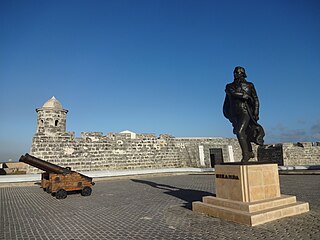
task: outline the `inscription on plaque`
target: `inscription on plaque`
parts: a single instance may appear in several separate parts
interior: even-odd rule
[[[230,179],[239,180],[239,177],[236,175],[221,174],[216,174],[216,178]]]

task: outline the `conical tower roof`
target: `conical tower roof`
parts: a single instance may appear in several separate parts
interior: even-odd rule
[[[63,110],[61,103],[53,96],[53,97],[46,102],[43,106],[42,108],[50,108],[59,110]]]

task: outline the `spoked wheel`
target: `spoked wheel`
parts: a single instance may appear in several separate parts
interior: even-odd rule
[[[67,191],[63,189],[59,189],[56,193],[56,198],[59,199],[65,199],[67,196]]]
[[[87,186],[83,188],[81,192],[81,195],[84,196],[90,196],[92,192],[92,189],[89,187]]]

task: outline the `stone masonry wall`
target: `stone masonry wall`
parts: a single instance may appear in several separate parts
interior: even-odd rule
[[[30,154],[41,159],[48,161],[63,167],[70,167],[74,170],[79,171],[107,170],[118,169],[164,168],[195,167],[212,167],[223,160],[225,162],[240,161],[242,157],[240,148],[237,139],[215,138],[176,138],[167,134],[161,134],[158,138],[153,134],[137,134],[129,131],[125,131],[120,133],[111,133],[104,135],[100,132],[82,132],[80,137],[76,138],[74,132],[66,132],[66,117],[68,110],[64,109],[58,100],[54,96],[40,108],[36,109],[37,115],[37,131],[33,138]],[[320,164],[320,143],[300,143],[296,144],[288,143],[283,144],[271,145],[260,147],[253,144],[253,150],[256,157],[250,161],[275,162],[286,165],[316,165]],[[40,172],[40,170],[29,166],[27,172]]]
[[[235,159],[239,160],[241,155],[241,151],[236,139],[212,138],[176,138],[169,135],[162,135],[158,138],[152,134],[136,134],[135,138],[131,138],[131,134],[117,133],[110,133],[105,136],[100,132],[90,132],[82,133],[80,138],[75,138],[74,132],[57,133],[53,136],[47,135],[43,133],[36,133],[33,138],[32,148],[30,154],[39,158],[53,163],[63,167],[70,167],[74,170],[79,171],[109,170],[120,169],[162,168],[197,167],[211,167],[210,158],[210,148],[221,148],[224,156],[224,161],[229,161],[229,157],[228,146],[232,146]],[[204,160],[204,164],[200,163],[199,145],[203,146]],[[28,172],[40,172],[37,168],[29,167]]]
[[[182,159],[188,159],[191,166],[199,167],[211,167],[210,156],[210,149],[215,148],[221,148],[224,160],[224,162],[230,162],[230,157],[228,149],[228,146],[232,146],[234,159],[236,161],[240,161],[242,156],[240,147],[236,139],[216,138],[173,138],[171,141],[175,142],[178,145],[183,149],[184,149]],[[199,146],[203,146],[204,160],[205,165],[203,166],[200,163]]]
[[[117,133],[110,133],[105,136],[100,132],[90,132],[82,133],[80,138],[75,138],[74,132],[68,132],[56,133],[53,137],[40,132],[35,134],[30,154],[63,167],[70,167],[74,170],[81,171],[109,170],[155,168],[203,167],[211,167],[210,154],[210,149],[215,148],[221,149],[223,154],[224,162],[229,162],[231,158],[229,148],[232,147],[232,152],[234,161],[240,161],[241,157],[241,149],[236,139],[216,138],[176,138],[169,135],[160,135],[159,138],[152,134],[136,134],[136,138],[132,138],[131,134]],[[266,145],[262,147],[253,146],[254,151],[257,152],[258,158],[260,162],[275,162],[281,165],[289,166],[298,165],[320,165],[320,143],[283,143],[285,144]],[[27,171],[30,173],[36,173],[41,171],[30,166]],[[203,158],[201,162],[200,158],[200,145],[203,150]]]
[[[283,143],[283,157],[284,165],[290,166],[305,165],[320,165],[320,142],[313,143],[311,142],[301,142],[297,143]]]
[[[46,135],[50,135],[54,136],[55,134],[56,133],[61,132],[65,132],[66,130],[66,115],[68,111],[67,110],[59,109],[54,109],[38,108],[40,109],[36,109],[38,115],[37,116],[37,131],[38,133],[42,133],[46,132]]]

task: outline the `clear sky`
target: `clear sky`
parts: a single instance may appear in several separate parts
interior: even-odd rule
[[[193,0],[63,0],[52,1],[31,0],[1,0],[0,5],[0,161],[11,159],[16,160],[23,154],[29,151],[36,128],[36,108],[40,107],[54,95],[67,110],[67,131],[74,131],[78,137],[82,131],[117,132],[128,129],[140,133],[166,133],[179,137],[234,137],[229,121],[223,117],[222,109],[225,85],[233,80],[233,68],[239,65],[246,68],[248,80],[254,83],[260,99],[260,121],[266,132],[266,143],[309,141],[320,141],[320,109],[319,105],[320,85],[320,2],[316,0],[271,0],[267,1]]]

